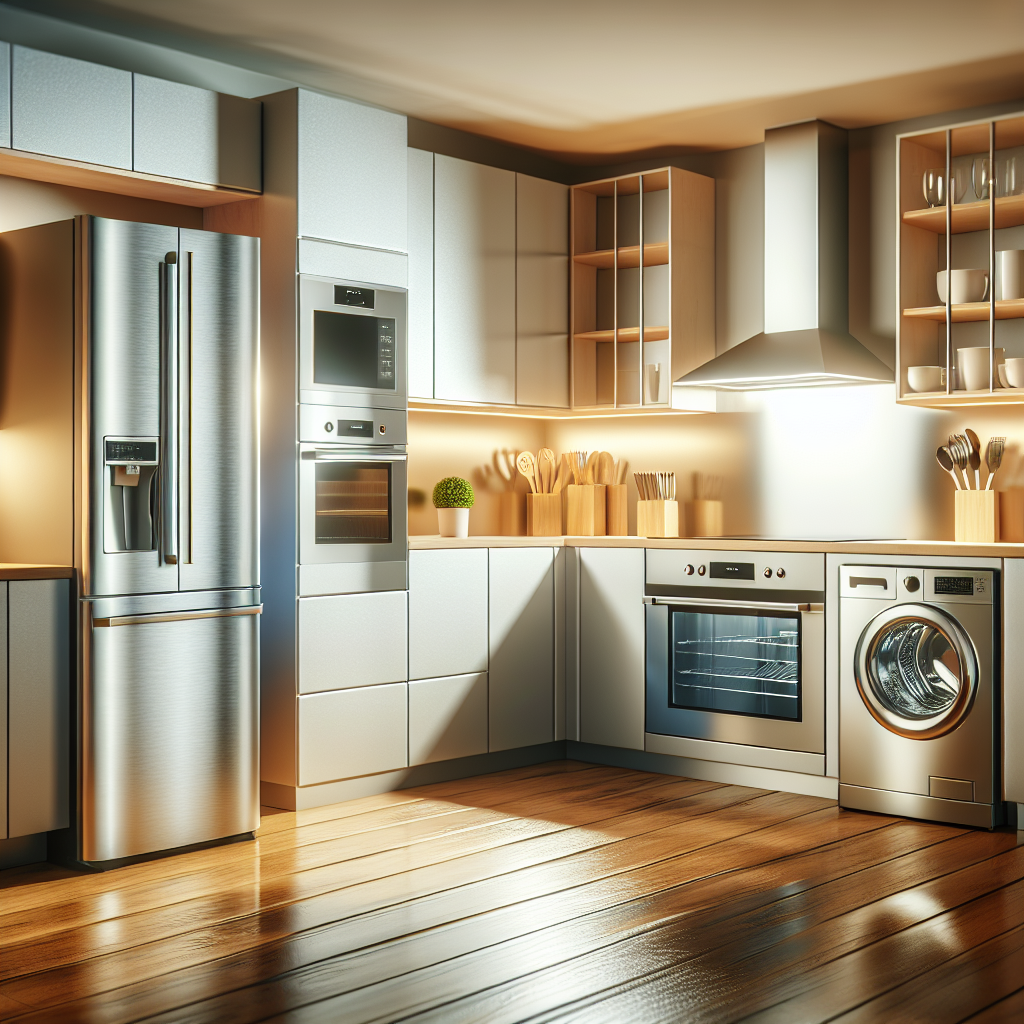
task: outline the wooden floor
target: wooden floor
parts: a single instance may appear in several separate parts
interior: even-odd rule
[[[26,1021],[345,1022],[658,1022],[974,1021],[978,1024],[1024,1020],[1024,850],[1013,833],[989,833],[840,810],[824,800],[568,762],[559,762],[293,813],[267,811],[257,842],[206,850],[90,876],[39,867],[0,872],[0,1019]]]

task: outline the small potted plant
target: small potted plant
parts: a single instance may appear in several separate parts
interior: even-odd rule
[[[475,502],[475,495],[471,484],[465,479],[458,477],[447,477],[438,482],[433,489],[433,504],[437,510],[440,535],[444,537],[468,537],[469,511]]]

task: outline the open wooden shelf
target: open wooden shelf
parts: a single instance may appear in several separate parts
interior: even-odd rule
[[[951,308],[951,318],[953,323],[984,321],[988,321],[990,305],[988,301],[970,303],[954,304]],[[1011,300],[995,300],[995,320],[1005,320],[1024,317],[1024,299],[1015,299]],[[945,322],[945,305],[907,308],[903,310],[903,316],[909,318]]]
[[[615,250],[608,249],[574,254],[574,262],[602,269],[612,269],[615,265]],[[667,242],[644,244],[643,262],[645,267],[665,265],[669,264],[669,247]],[[637,269],[640,264],[640,246],[624,246],[618,249],[618,269]]]
[[[574,337],[577,342],[614,342],[616,333],[612,330],[599,330],[576,334]],[[648,342],[665,340],[669,338],[669,326],[646,326],[644,330],[644,340]],[[639,341],[639,327],[627,327],[618,329],[618,343],[634,343]]]
[[[952,233],[960,233],[987,230],[989,222],[989,201],[955,204],[952,209]],[[995,198],[995,228],[1000,229],[1024,224],[1024,194]],[[905,211],[903,215],[903,223],[940,234],[945,234],[945,206]]]
[[[955,391],[948,395],[944,392],[922,393],[906,392],[900,403],[915,405],[928,408],[955,408],[963,406],[972,406],[997,404],[1024,405],[1024,389],[998,388],[992,391]]]

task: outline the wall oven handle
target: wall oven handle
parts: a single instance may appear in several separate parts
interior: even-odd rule
[[[362,461],[403,462],[409,457],[405,453],[383,452],[378,449],[363,450],[357,449],[348,450],[304,452],[301,457],[305,460],[320,462],[345,462]]]
[[[178,461],[178,386],[177,266],[174,253],[168,253],[160,267],[161,392],[160,510],[160,548],[162,560],[170,564],[176,563],[178,555],[177,517]]]
[[[689,607],[720,608],[724,610],[738,610],[749,609],[771,611],[816,613],[824,613],[824,603],[788,603],[765,601],[746,601],[721,599],[644,597],[644,603],[672,606]]]
[[[116,616],[93,619],[93,627],[110,627],[151,623],[184,621],[198,619],[256,615],[260,615],[264,606],[260,605],[231,608],[221,608],[176,612]]]

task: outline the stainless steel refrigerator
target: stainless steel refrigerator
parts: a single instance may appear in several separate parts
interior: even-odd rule
[[[4,513],[19,542],[0,541],[0,556],[26,561],[63,561],[65,545],[80,573],[75,857],[83,862],[108,862],[249,833],[258,826],[259,591],[258,434],[259,240],[165,226],[84,217],[0,235],[0,275],[5,303],[3,390],[25,406],[41,483],[1,470],[0,487],[22,489],[21,511]]]

